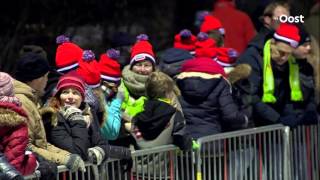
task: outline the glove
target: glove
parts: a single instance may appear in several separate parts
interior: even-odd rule
[[[122,103],[124,99],[124,93],[122,91],[118,91],[116,95],[116,98],[120,100]]]
[[[75,107],[71,106],[66,106],[63,112],[63,115],[67,120],[72,121],[77,121],[75,120],[81,121],[85,121],[84,116],[83,118],[82,112],[81,110]]]
[[[192,149],[195,150],[199,150],[200,148],[200,144],[196,143],[198,142],[194,140],[192,140]]]
[[[67,168],[71,170],[73,172],[78,170],[78,169],[83,172],[84,172],[86,171],[85,167],[85,163],[84,162],[80,156],[76,154],[71,154],[68,158],[67,165],[66,163]]]
[[[300,124],[299,120],[295,115],[291,114],[289,115],[285,115],[287,116],[280,117],[280,119],[279,119],[282,124],[286,126],[288,126],[292,128],[296,127]]]
[[[92,148],[89,148],[88,151],[89,161],[93,163],[93,164],[100,165],[104,159],[105,157],[105,153],[103,149],[97,146],[96,146]]]
[[[302,119],[302,123],[306,125],[310,125],[317,124],[318,122],[318,115],[316,111],[307,111],[303,114]]]
[[[123,172],[127,172],[132,168],[133,162],[131,155],[131,150],[128,148],[123,147],[119,146],[115,146],[109,145],[108,151],[107,155],[108,154],[110,158],[120,159],[120,161],[121,167]]]

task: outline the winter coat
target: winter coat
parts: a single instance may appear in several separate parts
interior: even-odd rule
[[[83,115],[88,115],[92,119],[88,128],[86,122],[82,121],[70,121],[66,119],[59,111],[56,111],[57,115],[57,122],[55,126],[51,127],[48,133],[48,141],[54,145],[60,148],[70,152],[74,154],[79,154],[83,160],[88,160],[88,154],[87,152],[89,148],[97,146],[101,147],[107,154],[108,150],[108,141],[101,136],[98,120],[92,109],[87,104],[83,110]],[[105,155],[104,159],[108,158]],[[50,123],[53,124],[55,123]]]
[[[22,177],[20,173],[8,162],[6,158],[2,152],[0,152],[0,180],[8,180],[15,179],[20,176],[21,177]]]
[[[292,102],[290,96],[291,89],[289,82],[289,67],[288,62],[281,66],[276,65],[271,59],[271,64],[274,77],[274,95],[277,100],[274,104],[261,102],[261,100],[263,93],[263,55],[259,46],[261,46],[257,44],[250,47],[239,57],[237,64],[249,64],[252,70],[251,74],[248,79],[251,85],[250,89],[250,93],[253,97],[252,98],[256,101],[253,105],[253,119],[255,119],[256,125],[263,125],[275,123],[279,122],[281,116],[292,114],[296,114],[296,104],[304,107],[308,107],[311,102],[308,98],[304,98],[304,102]],[[306,90],[301,85],[303,94],[306,95]],[[300,75],[300,82],[304,83],[301,78],[301,72]]]
[[[255,36],[256,32],[252,22],[251,21],[250,17],[245,13],[239,10],[237,10],[235,6],[230,3],[225,2],[219,3],[221,2],[217,2],[215,5],[213,12],[212,11],[213,16],[217,17],[221,22],[226,31],[225,38],[225,47],[228,47],[233,48],[239,52],[240,53],[242,53],[245,49],[251,39]]]
[[[1,139],[0,144],[0,151],[4,153],[6,157],[10,164],[14,166],[22,175],[27,175],[32,174],[35,170],[37,165],[36,161],[36,157],[30,151],[28,155],[26,153],[28,142],[28,130],[26,122],[27,122],[27,116],[22,108],[12,103],[0,103],[0,135]]]
[[[144,106],[144,111],[134,116],[133,121],[133,127],[132,134],[136,141],[139,148],[141,149],[145,149],[163,145],[171,144],[172,143],[178,146],[182,149],[188,149],[191,145],[191,140],[186,133],[182,134],[183,129],[185,125],[183,115],[181,111],[167,103],[160,100],[146,100]]]
[[[260,29],[260,30],[258,34],[254,37],[253,38],[249,43],[247,48],[243,53],[249,50],[250,47],[254,47],[260,52],[262,51],[264,46],[265,42],[273,36],[274,32],[274,30],[272,30],[264,26]]]
[[[105,117],[105,119],[102,123],[100,129],[102,134],[106,139],[110,140],[114,140],[118,137],[121,125],[121,113],[120,108],[121,110],[121,105],[122,101],[120,99],[114,98],[111,101],[106,103],[105,108],[107,112],[107,117]]]
[[[246,115],[238,110],[238,106],[234,102],[231,93],[231,87],[227,80],[220,75],[213,75],[202,73],[185,72],[180,74],[177,79],[177,84],[182,93],[181,104],[186,122],[186,131],[189,132],[192,137],[196,139],[205,136],[215,134],[222,132],[222,123],[240,127],[246,123]]]
[[[22,104],[22,107],[27,114],[29,119],[27,122],[28,126],[29,140],[28,148],[29,148],[34,152],[40,155],[49,161],[60,164],[66,165],[68,156],[70,153],[66,151],[56,147],[51,144],[47,142],[45,130],[38,107],[38,99],[36,94],[34,90],[26,84],[15,80],[14,83],[14,87],[15,95],[18,97]]]

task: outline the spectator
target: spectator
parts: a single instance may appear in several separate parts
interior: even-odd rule
[[[237,106],[234,102],[231,93],[231,87],[228,81],[226,80],[224,71],[222,67],[210,58],[203,57],[199,57],[192,60],[186,61],[182,66],[182,73],[177,76],[177,84],[182,93],[181,104],[186,121],[186,129],[191,135],[195,139],[205,136],[215,134],[222,132],[222,124],[227,124],[230,126],[239,128],[244,126],[248,123],[248,119],[246,115],[238,110]]]
[[[308,119],[307,111],[299,114],[296,113],[294,108],[295,104],[305,103],[309,105],[309,102],[304,102],[304,92],[300,85],[299,68],[295,59],[291,56],[295,48],[297,47],[300,40],[299,32],[296,26],[288,24],[281,24],[275,33],[273,38],[269,39],[265,44],[262,53],[257,47],[251,46],[239,59],[239,64],[248,64],[251,66],[252,72],[249,78],[250,84],[252,85],[250,93],[251,93],[256,101],[253,106],[254,112],[252,113],[257,125],[270,124],[280,122],[286,125],[293,127]],[[311,122],[315,119],[309,119]]]
[[[179,34],[175,35],[174,40],[174,48],[181,49],[189,51],[191,55],[193,55],[195,54],[194,49],[195,51],[196,36],[193,35],[190,30],[186,29],[182,30],[181,30]]]
[[[16,81],[14,81],[14,90],[15,94],[20,100],[22,104],[22,108],[25,110],[28,117],[27,126],[28,124],[29,141],[28,148],[37,154],[38,158],[39,164],[39,168],[47,171],[48,175],[52,177],[56,177],[57,169],[56,164],[61,165],[66,165],[70,169],[75,170],[79,168],[79,165],[83,164],[83,163],[80,157],[76,155],[56,147],[51,144],[47,142],[45,129],[41,117],[40,110],[38,109],[39,105],[39,99],[44,93],[44,89],[46,85],[47,81],[47,77],[49,70],[49,66],[47,61],[40,56],[36,54],[32,53],[28,53],[21,58],[17,63],[16,74],[15,72]],[[45,172],[41,172],[42,177],[45,179],[47,174]],[[48,166],[51,168],[42,168],[42,165]],[[47,161],[39,161],[39,160],[43,158]]]
[[[0,72],[0,122],[0,134],[1,138],[0,145],[0,151],[4,153],[8,160],[10,164],[14,166],[22,175],[27,175],[31,174],[35,171],[37,164],[35,155],[31,151],[27,151],[28,139],[27,116],[21,106],[21,103],[18,98],[14,96],[13,89],[13,81],[11,77],[6,73]]]
[[[264,50],[263,49],[265,42],[273,36],[274,32],[278,27],[280,23],[281,22],[277,19],[282,15],[284,15],[289,16],[290,11],[289,7],[290,8],[288,3],[284,1],[274,1],[269,4],[264,10],[262,17],[259,18],[262,22],[264,26],[260,29],[259,33],[252,39],[248,46],[248,47],[252,47],[253,46],[260,50]]]
[[[313,36],[314,36],[317,41],[318,44],[320,44],[320,31],[319,27],[320,11],[320,3],[319,1],[315,1],[315,3],[311,9],[310,8],[310,13],[309,17],[305,20],[304,25],[309,33]]]
[[[0,152],[0,179],[3,180],[22,180],[24,179],[22,175],[8,162],[6,158],[2,152]]]
[[[178,101],[177,97],[180,93],[177,87],[174,82],[170,77],[165,74],[161,72],[152,72],[146,82],[146,90],[147,98],[143,106],[144,106],[143,111],[139,113],[133,117],[133,129],[132,134],[136,141],[139,149],[153,148],[152,147],[170,144],[172,143],[178,146],[182,149],[189,149],[191,146],[191,140],[186,133],[185,128],[185,120],[183,116],[181,106]]]
[[[222,24],[226,31],[225,34],[225,46],[228,47],[235,49],[240,54],[244,51],[249,42],[256,34],[256,32],[252,22],[251,21],[250,17],[245,13],[239,10],[235,7],[235,0],[217,0],[214,4],[213,10],[212,14],[220,20]]]
[[[123,92],[124,96],[124,100],[121,107],[122,111],[122,123],[121,132],[119,137],[116,142],[113,143],[124,146],[128,146],[130,144],[134,144],[134,140],[130,134],[131,124],[131,118],[135,115],[142,110],[136,107],[142,107],[141,105],[144,101],[145,89],[145,83],[147,79],[149,74],[156,70],[156,61],[152,46],[148,41],[148,35],[142,34],[137,37],[137,41],[132,48],[131,53],[131,59],[129,64],[123,69],[122,74],[122,82],[119,88],[119,92]]]
[[[55,145],[72,153],[80,155],[83,160],[88,160],[93,163],[99,165],[111,155],[116,158],[132,158],[129,149],[114,147],[110,147],[107,140],[103,138],[99,130],[98,120],[90,106],[83,101],[85,97],[85,85],[83,81],[76,73],[71,72],[61,77],[57,85],[57,90],[54,96],[50,99],[49,103],[50,107],[54,108],[56,113],[57,118],[55,122],[52,122],[53,125],[48,135],[49,140]]]
[[[121,125],[121,105],[124,97],[122,92],[118,92],[118,87],[121,81],[121,73],[120,64],[116,61],[120,56],[120,52],[114,49],[109,49],[105,54],[100,55],[99,66],[100,72],[101,74],[102,84],[101,88],[103,92],[101,101],[103,102],[103,106],[104,110],[103,120],[100,124],[100,129],[104,137],[110,140],[114,140],[118,137]]]
[[[200,32],[207,33],[211,39],[215,40],[217,48],[218,47],[223,47],[225,43],[224,44],[225,31],[224,27],[222,25],[221,21],[217,18],[211,15],[207,12],[203,12],[203,21],[200,27]]]

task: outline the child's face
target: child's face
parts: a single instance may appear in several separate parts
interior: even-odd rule
[[[103,80],[101,88],[103,91],[106,97],[113,97],[116,93],[117,95],[118,89],[118,84],[110,82],[104,81]]]

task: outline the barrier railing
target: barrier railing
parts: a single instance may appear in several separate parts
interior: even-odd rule
[[[280,180],[289,180],[290,169],[288,161],[290,157],[289,150],[289,128],[281,125],[271,125],[262,127],[212,135],[198,139],[201,149],[196,153],[197,159],[197,180],[217,180],[231,180],[244,179],[263,180],[267,179]]]
[[[197,139],[201,146],[199,150],[187,152],[180,151],[176,146],[172,145],[161,146],[148,149],[135,151],[132,153],[133,165],[131,172],[123,172],[122,164],[119,160],[111,159],[98,167],[91,164],[86,164],[87,171],[84,173],[80,172],[72,173],[64,166],[58,166],[59,175],[56,180],[78,179],[137,180],[156,180],[160,179],[181,180],[247,180],[266,180],[270,179],[277,180],[298,180],[302,179],[309,180],[316,180],[320,179],[320,124],[309,126],[302,126],[289,131],[289,128],[282,125],[274,125],[242,130],[218,134]],[[36,173],[25,177],[27,179],[37,179],[41,176],[37,170]]]
[[[291,158],[291,163],[292,171],[291,176],[293,180],[301,180],[299,179],[308,180],[320,180],[320,124],[316,125],[300,126],[291,130],[290,134]]]

